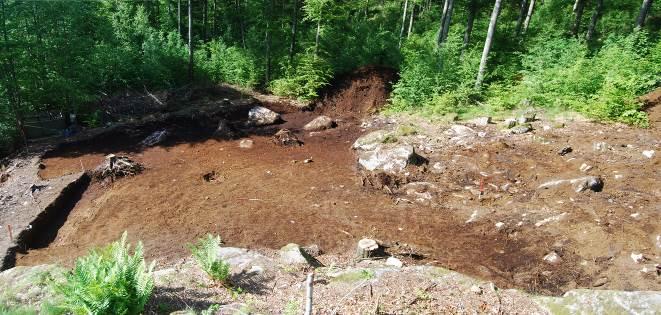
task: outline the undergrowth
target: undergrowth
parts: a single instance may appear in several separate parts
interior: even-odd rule
[[[194,258],[200,266],[209,276],[212,280],[226,284],[230,274],[230,265],[218,257],[218,251],[220,248],[221,240],[220,236],[215,236],[208,234],[207,236],[198,240],[196,244],[189,244],[189,248],[191,251]]]

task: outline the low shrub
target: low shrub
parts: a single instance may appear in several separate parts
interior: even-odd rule
[[[143,246],[139,242],[136,247],[132,256],[130,253],[130,245],[126,243],[127,234],[125,231],[120,240],[113,243],[104,248],[92,251],[86,256],[79,258],[76,262],[74,269],[65,275],[65,281],[54,284],[54,290],[60,295],[62,300],[57,303],[57,307],[68,313],[79,314],[140,314],[151,295],[154,287],[154,283],[152,271],[155,263],[147,266],[143,257]]]
[[[189,244],[189,248],[191,251],[193,256],[202,269],[215,281],[226,283],[230,274],[230,265],[218,257],[218,251],[222,242],[220,236],[215,236],[208,234],[207,236],[198,240],[196,244]]]
[[[295,97],[305,100],[310,100],[318,97],[318,91],[323,87],[327,85],[332,76],[332,69],[326,60],[321,57],[317,56],[310,52],[308,52],[299,56],[295,65],[287,64],[283,67],[284,77],[271,81],[270,90],[277,95]]]

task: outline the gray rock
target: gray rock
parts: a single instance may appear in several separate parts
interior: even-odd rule
[[[533,296],[532,299],[541,307],[548,312],[554,314],[635,314],[648,315],[657,314],[661,307],[661,293],[657,291],[638,291],[634,292],[620,291],[579,289],[566,292],[562,297],[555,297]]]
[[[312,245],[308,245],[302,248],[303,251],[309,255],[314,257],[319,256],[322,252],[322,251],[319,246],[315,244],[310,244]]]
[[[574,185],[574,190],[579,193],[588,189],[598,192],[602,190],[604,185],[603,181],[600,177],[596,176],[589,176],[572,179],[565,179],[549,181],[542,184],[538,186],[538,189],[546,189],[566,185]]]
[[[286,265],[309,265],[310,261],[305,252],[301,249],[299,245],[292,243],[286,245],[280,249],[280,262]]]
[[[251,108],[248,114],[248,125],[253,126],[261,126],[273,124],[280,120],[280,114],[277,113],[267,108],[260,106],[255,107]]]
[[[533,130],[532,126],[529,124],[523,124],[516,126],[511,129],[510,130],[512,134],[523,134],[529,132]]]
[[[470,124],[471,123],[477,126],[486,126],[490,124],[492,119],[493,118],[486,116],[488,117],[480,117],[470,120]]]
[[[168,136],[168,132],[164,129],[162,130],[156,131],[151,134],[143,140],[140,144],[143,146],[147,147],[162,143],[167,137]]]
[[[593,150],[596,151],[603,152],[607,150],[608,148],[608,144],[605,142],[596,142],[594,143],[593,144]]]
[[[553,251],[543,257],[543,260],[547,263],[553,265],[557,265],[561,263],[562,263],[562,258],[555,252]]]
[[[503,126],[508,129],[510,129],[516,126],[517,124],[517,120],[514,118],[508,118],[503,122]]]
[[[399,268],[403,267],[403,262],[400,260],[392,256],[387,258],[385,264],[389,266],[393,266],[394,267]]]
[[[324,115],[318,117],[306,124],[303,128],[304,130],[309,131],[320,131],[333,128],[335,127],[335,121],[329,117],[327,116],[322,116]]]
[[[362,150],[375,150],[378,146],[382,145],[383,141],[387,138],[392,135],[392,132],[384,130],[378,130],[371,132],[360,137],[356,140],[352,146],[353,149]]]
[[[600,287],[604,285],[609,281],[607,277],[601,277],[593,282],[592,285],[594,287]]]
[[[230,139],[236,136],[234,132],[226,120],[222,119],[220,119],[217,128],[214,133],[214,136],[217,137],[225,139]]]
[[[43,302],[54,302],[58,297],[49,284],[48,278],[60,281],[64,278],[64,270],[54,265],[39,265],[30,267],[21,266],[6,270],[0,273],[0,305],[17,306],[21,306],[38,311]]]
[[[422,159],[419,155],[416,154],[413,146],[402,144],[400,145],[388,146],[382,145],[371,151],[361,152],[359,155],[358,163],[365,169],[369,171],[382,171],[391,174],[396,174],[402,172],[409,164],[419,164]]]
[[[446,134],[451,135],[455,137],[467,137],[474,136],[476,133],[473,129],[466,126],[460,125],[452,125],[449,129],[445,131]]]

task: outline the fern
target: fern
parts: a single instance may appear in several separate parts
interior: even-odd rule
[[[226,282],[229,277],[230,271],[230,265],[217,256],[218,251],[222,242],[220,236],[214,236],[209,234],[204,238],[199,239],[195,245],[189,244],[189,248],[191,251],[193,256],[200,266],[213,280],[221,282]]]
[[[142,312],[146,303],[151,296],[154,286],[152,271],[154,263],[147,267],[143,257],[143,248],[141,242],[136,245],[133,256],[130,252],[130,245],[126,244],[127,233],[125,231],[120,240],[113,243],[104,248],[92,251],[86,256],[78,259],[73,270],[67,274],[64,282],[54,284],[54,290],[63,296],[59,307],[74,314],[138,314]]]

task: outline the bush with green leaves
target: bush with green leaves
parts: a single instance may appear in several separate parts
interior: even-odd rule
[[[308,51],[298,57],[294,65],[286,63],[283,68],[284,76],[271,82],[270,88],[272,92],[278,95],[296,97],[303,100],[311,100],[318,97],[318,91],[323,87],[327,85],[332,76],[332,70],[328,62],[320,56],[316,56],[313,52]]]
[[[220,236],[215,236],[208,234],[204,237],[199,239],[196,244],[189,244],[189,248],[191,251],[194,258],[200,266],[214,281],[218,281],[224,283],[229,279],[230,273],[230,265],[218,257],[218,252],[222,242]]]
[[[211,80],[217,82],[224,82],[250,88],[254,88],[260,81],[263,75],[261,70],[259,60],[249,51],[242,48],[227,45],[221,40],[215,40],[210,42],[197,52],[196,57],[198,65]]]
[[[78,259],[73,270],[67,273],[63,282],[57,282],[53,284],[55,292],[62,296],[57,306],[67,313],[80,314],[140,314],[152,294],[154,283],[152,271],[155,263],[147,266],[143,257],[143,246],[139,241],[131,256],[130,245],[126,242],[127,234],[125,231],[120,240],[100,249],[92,250],[88,255]]]

